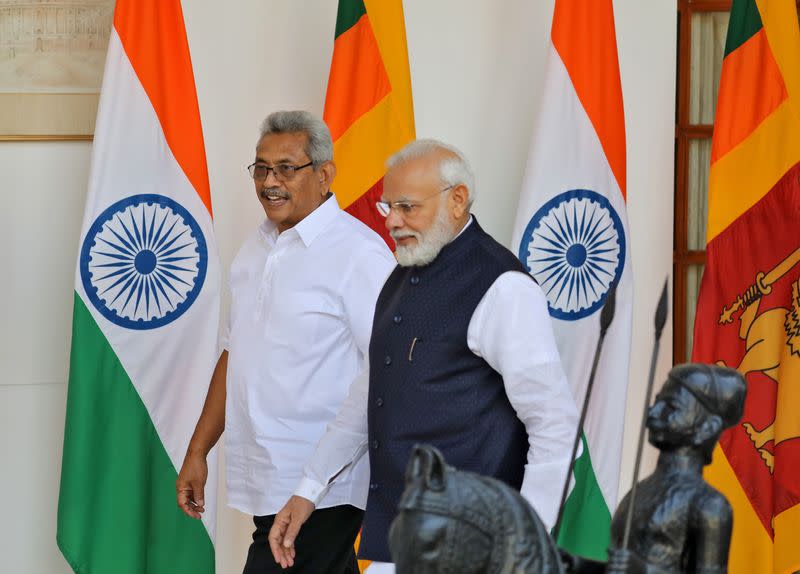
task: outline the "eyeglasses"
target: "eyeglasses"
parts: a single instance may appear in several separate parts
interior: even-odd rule
[[[297,171],[313,165],[313,160],[306,164],[298,166],[288,164],[280,164],[273,166],[269,166],[256,162],[247,167],[251,177],[256,181],[264,181],[268,176],[271,170],[278,181],[287,181],[294,178]]]
[[[417,209],[421,206],[423,202],[439,194],[449,190],[456,186],[450,185],[417,201],[412,201],[404,200],[393,202],[377,201],[375,205],[379,213],[384,217],[388,217],[392,209],[396,209],[402,217],[408,217],[413,215]]]

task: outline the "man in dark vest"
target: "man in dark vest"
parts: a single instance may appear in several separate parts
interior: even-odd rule
[[[544,294],[514,255],[485,233],[469,210],[476,196],[472,172],[461,152],[434,139],[414,141],[389,159],[381,200],[376,205],[396,243],[398,265],[388,278],[377,301],[367,368],[351,387],[349,395],[306,466],[303,479],[276,518],[268,539],[276,561],[290,568],[298,552],[313,552],[312,548],[296,548],[294,544],[299,529],[313,511],[316,503],[342,472],[368,452],[370,464],[370,483],[359,557],[373,561],[368,573],[393,572],[387,541],[388,530],[404,487],[404,471],[413,445],[427,442],[437,447],[452,466],[497,478],[520,490],[550,528],[554,523],[577,421],[576,408],[558,357]]]

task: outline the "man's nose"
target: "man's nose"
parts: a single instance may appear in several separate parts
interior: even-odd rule
[[[386,228],[390,230],[392,229],[396,229],[403,226],[404,222],[402,218],[398,213],[398,210],[395,208],[390,208],[388,215],[386,216],[385,223]]]
[[[281,183],[277,178],[276,173],[274,169],[269,169],[263,181],[263,185],[268,188],[273,187],[280,187]]]

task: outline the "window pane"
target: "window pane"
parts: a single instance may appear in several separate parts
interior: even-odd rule
[[[689,250],[704,250],[706,245],[706,233],[708,213],[708,183],[710,166],[711,138],[705,139],[694,139],[689,141],[688,186],[687,211],[687,244]]]
[[[690,99],[689,122],[693,124],[709,124],[713,123],[729,17],[729,12],[697,12],[692,14],[691,28]]]
[[[692,354],[694,325],[701,278],[703,273],[704,265],[689,265],[686,269],[686,354],[685,361],[690,361]]]

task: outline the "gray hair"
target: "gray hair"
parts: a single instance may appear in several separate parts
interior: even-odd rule
[[[472,206],[476,196],[476,191],[473,172],[465,156],[459,149],[435,139],[420,139],[411,142],[387,159],[386,166],[390,169],[411,160],[420,158],[435,151],[445,151],[450,153],[455,157],[447,157],[439,163],[440,179],[444,185],[451,186],[464,185],[468,190],[468,206]]]
[[[260,139],[270,134],[295,133],[300,132],[306,135],[308,141],[304,150],[312,162],[315,169],[323,163],[333,159],[333,144],[330,130],[324,122],[310,112],[299,110],[297,111],[280,111],[274,112],[267,116],[260,126]]]

